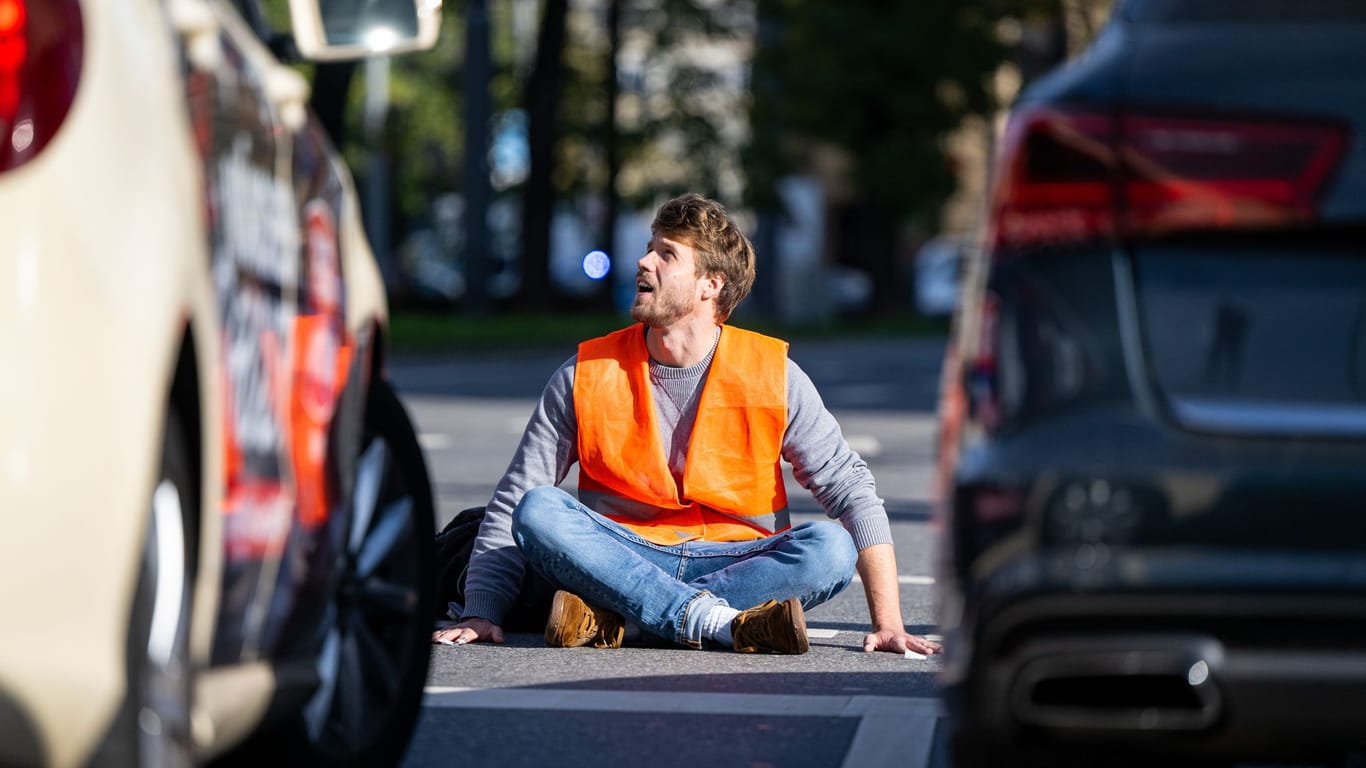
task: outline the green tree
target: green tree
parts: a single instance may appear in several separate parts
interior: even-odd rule
[[[603,204],[593,209],[602,219],[591,222],[605,246],[613,228],[619,199],[634,207],[649,207],[665,196],[696,189],[722,198],[727,187],[735,191],[732,202],[738,202],[737,126],[745,122],[742,87],[725,81],[743,68],[743,55],[753,28],[753,9],[750,3],[690,2],[686,0],[606,0],[575,7],[561,17],[559,5],[548,1],[543,9],[536,58],[524,90],[531,128],[532,173],[524,189],[524,305],[541,308],[559,302],[547,280],[549,218],[556,202],[597,196]],[[730,72],[697,61],[689,53],[716,43],[740,48],[730,60]],[[735,95],[730,104],[715,96],[728,88]],[[553,110],[547,107],[552,95],[557,101]]]
[[[759,0],[761,44],[754,61],[753,138],[746,155],[750,202],[767,209],[777,205],[775,182],[785,174],[803,171],[813,145],[835,147],[847,159],[847,185],[853,198],[838,222],[845,232],[845,251],[873,277],[875,310],[893,310],[899,297],[895,260],[900,230],[909,223],[932,231],[944,201],[955,187],[952,164],[945,151],[945,138],[970,115],[988,115],[997,109],[990,80],[1010,52],[997,35],[1002,3],[983,0],[936,2],[886,0],[841,4],[809,0]]]
[[[553,185],[556,141],[559,130],[559,113],[564,72],[563,59],[568,0],[544,0],[534,65],[523,89],[523,101],[528,117],[528,138],[530,154],[530,170],[523,193],[522,212],[522,279],[521,304],[523,308],[541,310],[548,308],[551,300],[549,270],[550,232],[555,200]]]
[[[623,93],[622,164],[626,178],[620,189],[627,202],[637,208],[650,208],[664,198],[694,190],[733,205],[740,203],[744,175],[739,165],[739,149],[746,133],[747,60],[752,50],[755,28],[754,2],[718,2],[714,0],[665,0],[661,2],[637,2],[623,4],[624,43],[635,50],[630,87]]]

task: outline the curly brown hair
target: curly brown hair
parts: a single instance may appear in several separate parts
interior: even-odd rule
[[[688,193],[666,202],[658,211],[651,225],[652,235],[661,235],[688,245],[696,251],[697,276],[721,275],[724,282],[715,304],[717,322],[724,322],[738,304],[751,290],[755,277],[755,253],[752,243],[741,231],[720,203],[695,193]]]

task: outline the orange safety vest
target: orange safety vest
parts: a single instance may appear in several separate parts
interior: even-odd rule
[[[787,419],[786,342],[724,325],[700,399],[688,448],[681,489],[670,472],[652,397],[648,371],[649,359],[643,326],[639,324],[581,343],[578,349],[573,393],[578,429],[579,490],[624,497],[658,509],[657,515],[647,519],[606,514],[651,542],[669,545],[691,540],[740,541],[760,538],[790,526],[780,460]]]

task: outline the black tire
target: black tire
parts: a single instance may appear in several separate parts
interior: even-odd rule
[[[429,477],[414,429],[399,399],[383,380],[372,380],[366,407],[360,455],[356,461],[351,521],[342,552],[343,570],[336,599],[325,617],[325,634],[318,664],[323,683],[305,707],[302,720],[304,759],[308,765],[353,766],[385,766],[399,763],[419,716],[430,652],[430,610],[435,589],[434,513]]]
[[[113,740],[111,751],[95,759],[97,763],[144,766],[188,766],[194,763],[191,725],[192,673],[189,645],[195,566],[195,487],[183,428],[177,414],[171,410],[166,417],[158,477],[151,500],[130,623],[127,649],[128,695],[118,730],[123,734]]]

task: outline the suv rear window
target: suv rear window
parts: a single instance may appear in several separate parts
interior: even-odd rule
[[[1351,21],[1366,22],[1366,3],[1361,0],[1129,0],[1121,13],[1127,18],[1140,22],[1257,22],[1266,23],[1302,21]]]

